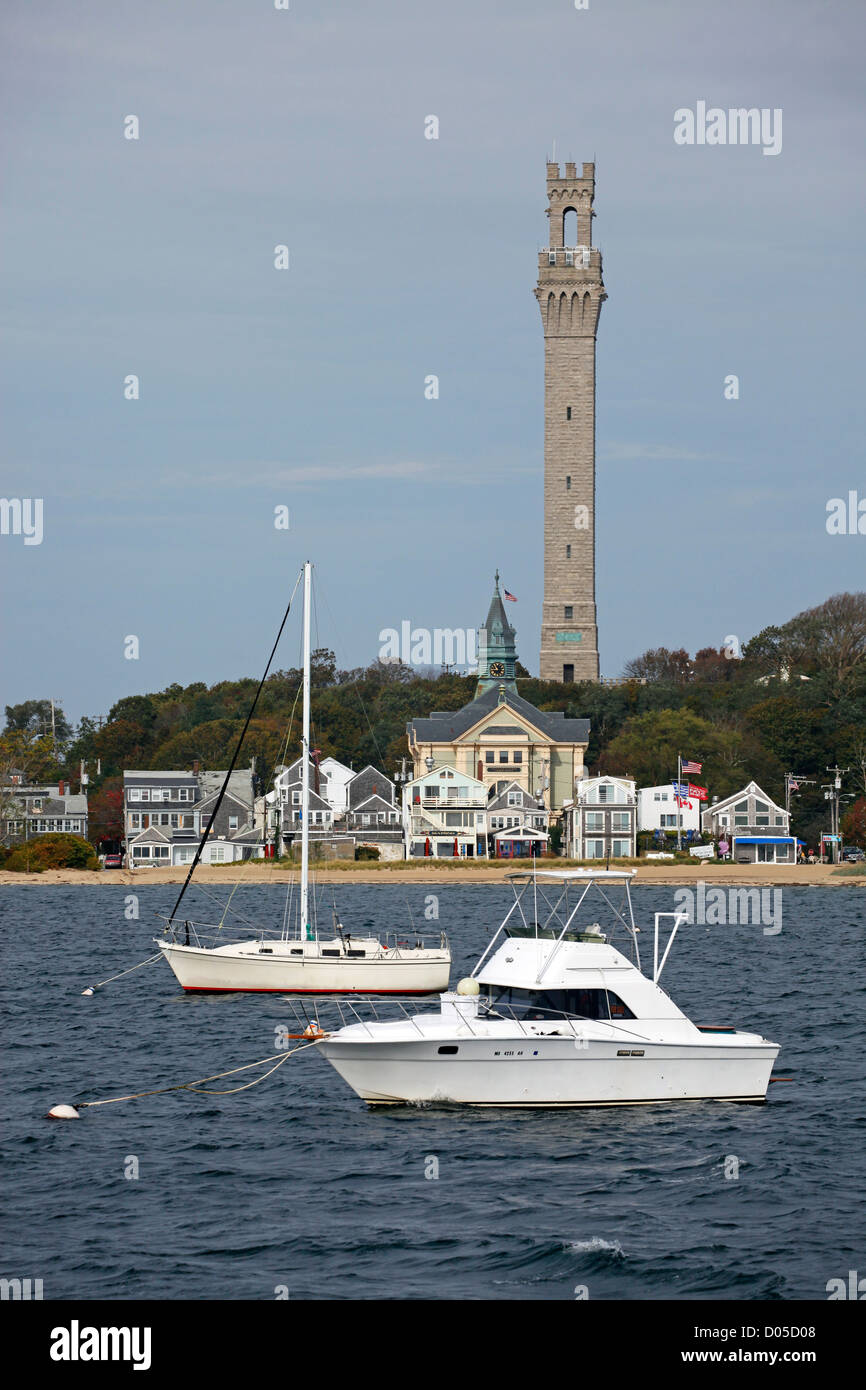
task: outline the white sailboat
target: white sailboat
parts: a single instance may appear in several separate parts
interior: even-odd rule
[[[305,562],[303,570],[303,680],[301,866],[298,930],[291,936],[287,927],[276,932],[262,930],[253,936],[228,941],[220,928],[178,918],[178,910],[200,854],[201,845],[162,936],[155,941],[182,987],[188,992],[275,992],[318,995],[364,994],[369,995],[424,995],[446,990],[452,961],[446,937],[440,934],[432,946],[416,932],[387,933],[384,937],[352,935],[335,918],[331,937],[320,938],[315,910],[311,911],[309,865],[310,739],[310,615],[311,563]]]
[[[340,1004],[340,1014],[354,1021],[326,1035],[318,1046],[349,1086],[368,1104],[443,1103],[515,1107],[607,1106],[708,1099],[750,1102],[764,1101],[779,1046],[757,1034],[719,1026],[700,1027],[691,1022],[660,987],[659,980],[683,914],[656,914],[653,977],[642,974],[629,888],[632,871],[553,870],[512,875],[516,900],[473,972],[452,992],[442,993],[439,1013],[404,1010],[396,1021],[365,1020],[361,1003]],[[624,885],[627,907],[615,914],[631,939],[633,961],[612,946],[596,921],[580,926],[578,916],[590,889],[597,889],[611,908],[611,888]],[[659,918],[675,917],[666,948],[659,962]],[[568,895],[577,888],[577,903]]]

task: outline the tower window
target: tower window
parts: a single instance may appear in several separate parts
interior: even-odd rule
[[[567,664],[563,666],[563,678],[562,676],[563,683],[574,683],[574,664]]]
[[[572,407],[568,406],[566,409],[566,419],[570,421],[572,417]]]
[[[571,475],[567,475],[565,480],[566,484],[566,490],[571,490]]]
[[[570,543],[566,545],[566,558],[571,558],[571,545]]]
[[[573,605],[564,605],[564,621],[573,621]]]

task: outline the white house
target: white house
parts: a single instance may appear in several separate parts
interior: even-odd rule
[[[356,776],[352,769],[344,765],[332,756],[328,756],[319,763],[320,782],[320,794],[329,802],[335,818],[341,817],[348,809],[348,785]]]
[[[636,856],[636,785],[634,780],[620,777],[603,776],[582,779],[578,785],[575,799],[566,803],[563,809],[563,849],[566,857],[584,859],[626,858]]]
[[[673,783],[641,788],[637,792],[637,828],[639,832],[676,832],[678,821],[678,809],[681,809],[681,823],[683,833],[698,833],[700,826],[700,802],[695,799],[683,799],[681,808],[678,808]]]
[[[403,823],[406,846],[406,857],[485,857],[487,852],[487,787],[483,781],[453,767],[439,765],[403,786]]]

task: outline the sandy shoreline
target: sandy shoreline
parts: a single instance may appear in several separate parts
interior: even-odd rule
[[[832,865],[768,865],[674,864],[658,862],[640,866],[633,881],[637,885],[684,885],[701,880],[718,885],[797,885],[866,887],[866,865],[857,865],[857,874],[836,875]],[[440,868],[430,864],[401,867],[382,866],[373,868],[359,864],[344,869],[316,868],[311,873],[316,883],[457,885],[505,882],[516,867],[510,863],[492,863],[474,868],[451,867],[445,862]],[[145,887],[149,885],[182,883],[187,873],[185,867],[90,872],[70,869],[47,870],[40,874],[0,872],[0,885],[75,885]],[[198,866],[194,882],[233,885],[237,883],[281,885],[291,881],[292,869],[268,866],[262,861],[220,867]]]

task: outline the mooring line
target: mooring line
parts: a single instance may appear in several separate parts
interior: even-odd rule
[[[93,986],[88,986],[82,993],[83,996],[93,995],[94,991],[109,983],[161,958],[163,952],[159,951],[152,956],[132,967],[102,981]]]
[[[322,1034],[309,1038],[298,1047],[281,1054],[273,1054],[257,1061],[192,1081],[96,1101],[75,1101],[70,1108],[74,1111],[182,1090],[190,1090],[202,1094],[232,1094],[248,1089],[266,1079],[298,1052],[317,1045],[326,1034]],[[265,1064],[275,1062],[263,1075],[244,1085],[235,1088],[207,1090],[203,1088],[205,1083],[242,1072]],[[68,1107],[53,1107],[62,1110]]]

